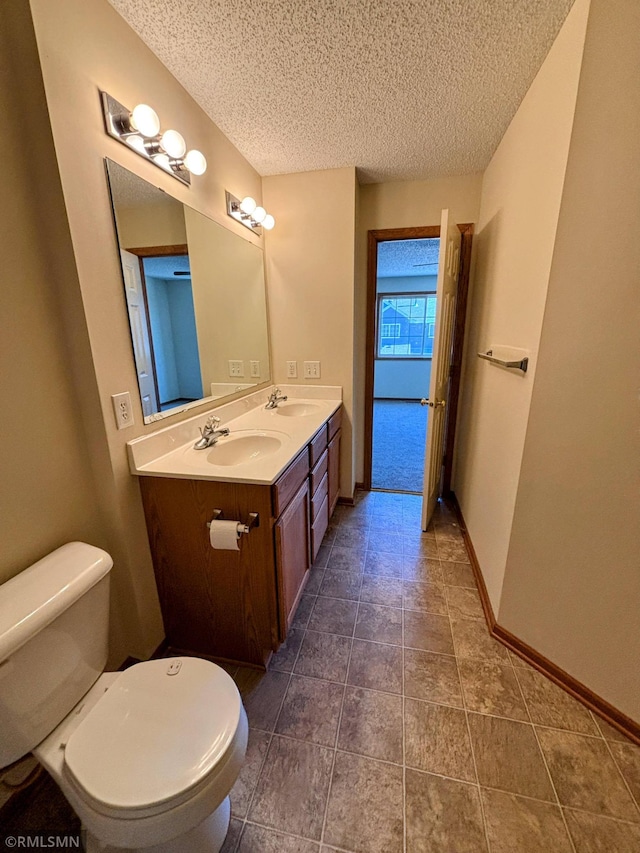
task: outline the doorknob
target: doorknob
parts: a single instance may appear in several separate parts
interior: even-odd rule
[[[445,400],[437,400],[434,402],[428,399],[422,398],[420,404],[423,406],[427,405],[433,408],[439,408],[439,407],[443,408],[447,405]]]

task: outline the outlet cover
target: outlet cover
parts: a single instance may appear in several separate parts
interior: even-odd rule
[[[244,362],[241,360],[229,360],[229,377],[244,377]]]
[[[304,378],[319,379],[321,374],[320,371],[320,361],[304,361]]]
[[[134,425],[134,420],[129,391],[111,396],[116,423],[118,429],[124,429]]]
[[[297,361],[293,360],[294,361],[286,361],[286,378],[297,378]]]
[[[260,360],[250,360],[250,376],[253,378],[260,378]]]

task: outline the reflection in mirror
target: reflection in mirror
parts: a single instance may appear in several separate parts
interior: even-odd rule
[[[113,162],[106,159],[108,177],[119,245],[133,349],[145,424],[197,404],[204,399],[218,399],[270,380],[265,289],[262,250]]]

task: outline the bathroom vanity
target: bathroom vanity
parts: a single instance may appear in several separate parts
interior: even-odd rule
[[[138,474],[167,640],[173,649],[263,667],[284,639],[338,499],[342,411],[340,399],[289,400],[270,411],[264,409],[265,392],[250,396],[260,400],[259,405],[226,422],[231,434],[203,452],[192,449],[203,415],[160,432],[154,448],[152,435],[128,444],[132,473]],[[247,523],[257,513],[258,523],[238,537],[238,550],[223,550],[211,547],[208,525],[214,518]],[[237,409],[244,401],[228,404]],[[224,411],[216,409],[224,422]]]

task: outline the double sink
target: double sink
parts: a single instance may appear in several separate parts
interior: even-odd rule
[[[291,434],[277,430],[270,430],[240,429],[218,439],[216,443],[205,451],[194,451],[205,456],[207,464],[224,466],[243,465],[255,460],[269,456],[275,453],[282,447],[284,442],[291,439]],[[307,418],[312,415],[320,413],[320,407],[317,403],[307,402],[303,403],[283,401],[277,404],[276,408],[269,410],[279,416],[288,418]],[[190,457],[192,448],[185,448],[184,453]]]
[[[273,483],[290,462],[340,405],[341,389],[327,387],[326,391],[331,392],[331,399],[289,399],[270,409],[265,408],[266,392],[256,392],[243,407],[236,405],[245,401],[236,401],[213,410],[220,419],[220,426],[229,428],[231,434],[219,438],[215,444],[205,449],[195,449],[194,445],[199,436],[199,427],[206,417],[201,415],[130,442],[128,446],[130,469],[135,475],[218,480],[262,484]],[[246,410],[236,415],[239,408]]]

